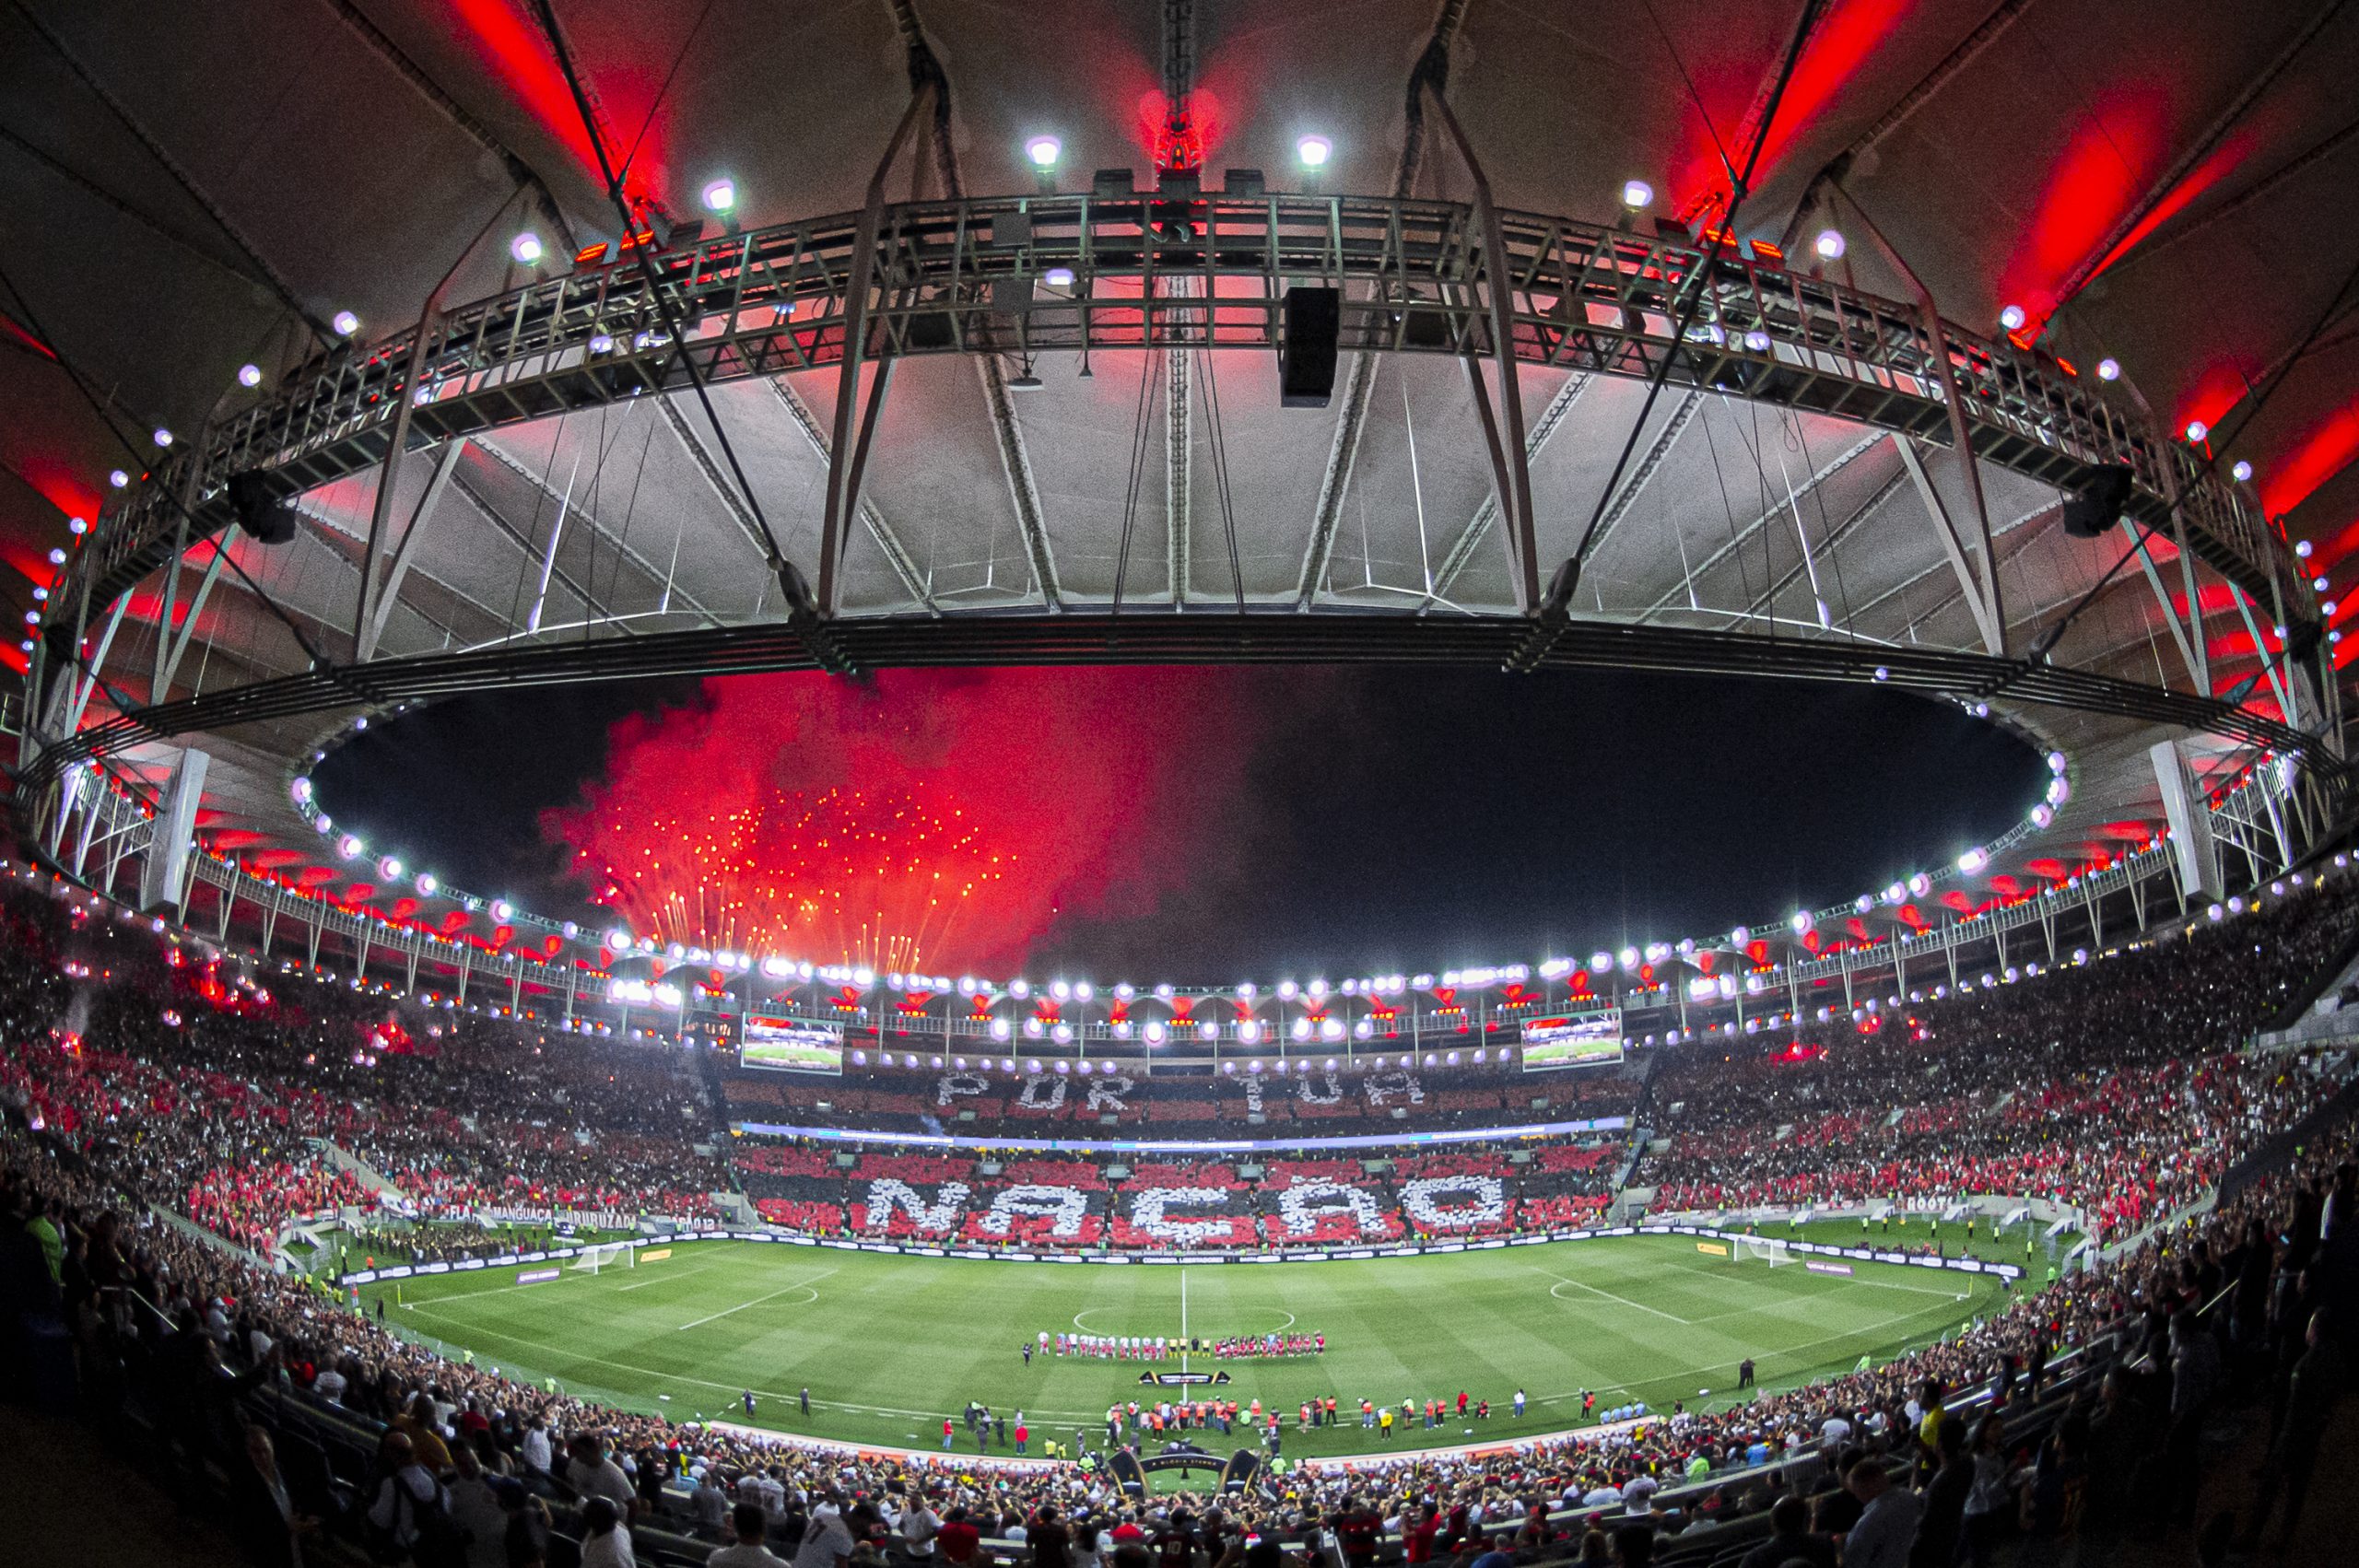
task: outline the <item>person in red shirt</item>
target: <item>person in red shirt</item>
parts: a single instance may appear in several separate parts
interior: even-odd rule
[[[980,1531],[969,1519],[967,1506],[960,1504],[952,1507],[935,1538],[935,1543],[945,1562],[955,1568],[966,1568],[974,1562],[980,1539]]]
[[[1028,1435],[1028,1426],[1020,1420],[1015,1429],[1015,1447],[1018,1454],[1026,1453]]]
[[[1468,1410],[1470,1401],[1468,1393],[1461,1389],[1456,1399],[1456,1412],[1461,1418],[1464,1417]]]
[[[1345,1500],[1342,1514],[1335,1525],[1337,1539],[1347,1562],[1354,1568],[1365,1568],[1375,1562],[1382,1525],[1380,1517],[1356,1497]]]
[[[1420,1507],[1418,1519],[1404,1532],[1404,1562],[1409,1564],[1426,1564],[1432,1561],[1436,1538],[1439,1529],[1438,1511],[1435,1504],[1428,1503]]]

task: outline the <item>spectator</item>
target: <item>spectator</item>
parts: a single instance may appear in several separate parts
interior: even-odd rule
[[[733,1543],[715,1549],[707,1558],[708,1568],[785,1568],[784,1561],[771,1552],[766,1543],[769,1517],[760,1503],[739,1502],[731,1511],[730,1517],[734,1539]]]
[[[624,1522],[624,1507],[604,1494],[591,1496],[581,1512],[581,1568],[637,1568],[629,1530]]]
[[[1806,1499],[1790,1492],[1779,1498],[1770,1512],[1772,1533],[1766,1541],[1747,1552],[1741,1560],[1738,1568],[1786,1568],[1798,1561],[1812,1568],[1836,1568],[1837,1558],[1831,1540],[1809,1532],[1810,1509]]]
[[[1904,1568],[1922,1514],[1922,1504],[1915,1494],[1893,1485],[1882,1459],[1862,1458],[1845,1476],[1846,1488],[1861,1503],[1860,1516],[1843,1541],[1843,1568]]]

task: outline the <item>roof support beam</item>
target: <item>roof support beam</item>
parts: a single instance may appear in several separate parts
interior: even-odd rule
[[[1590,553],[1593,554],[1608,541],[1622,520],[1627,515],[1652,477],[1665,461],[1673,446],[1703,405],[1704,394],[1699,389],[1686,392],[1636,468],[1630,472],[1594,529]]]
[[[839,371],[816,584],[816,609],[822,616],[833,617],[840,609],[840,563],[848,521],[857,510],[869,441],[889,380],[891,360],[881,361],[863,400],[859,374],[866,348],[868,296],[877,283],[876,259],[886,180],[902,149],[909,145],[938,90],[933,82],[922,82],[913,94],[872,175],[855,237],[845,296],[842,356]]]
[[[860,518],[906,591],[931,613],[940,613],[928,579],[874,502],[863,496],[859,504]],[[829,441],[816,415],[799,394],[780,378],[772,378],[766,383],[822,461],[830,457]]]
[[[1167,349],[1166,440],[1167,581],[1172,603],[1185,604],[1191,586],[1192,510],[1192,350]]]
[[[1297,588],[1297,607],[1307,609],[1326,574],[1344,501],[1351,482],[1373,388],[1379,356],[1366,350],[1355,354],[1346,371],[1343,405],[1333,431]],[[1410,193],[1423,154],[1425,98],[1429,80],[1438,100],[1446,85],[1449,53],[1471,0],[1441,0],[1431,35],[1410,76],[1404,108],[1405,134],[1392,193],[1402,198]]]
[[[1982,23],[1970,33],[1875,123],[1813,175],[1802,192],[1783,237],[1783,249],[1793,251],[1802,227],[1827,182],[1842,174],[1853,161],[1909,119],[2002,34],[2030,4],[2032,0],[2000,0]]]
[[[1896,434],[1895,443],[1926,508],[1937,539],[1967,601],[1969,611],[1989,651],[1994,657],[2004,657],[2005,638],[1997,605],[1995,563],[1989,554],[1983,555],[1988,579],[1978,577],[1945,507],[1917,452],[1912,438]]]
[[[1645,624],[1655,615],[1673,606],[1683,589],[1690,589],[1707,573],[1741,552],[1755,536],[1789,510],[1792,504],[1876,448],[1886,438],[1880,432],[1857,442],[1808,476],[1790,497],[1769,507],[1684,575],[1682,584],[1661,595],[1637,617],[1638,624]],[[1875,510],[1896,486],[1903,475],[1895,475],[1837,529],[1837,538]]]
[[[549,502],[566,504],[569,514],[586,527],[593,537],[604,539],[613,545],[618,556],[639,568],[651,582],[664,582],[669,575],[626,544],[621,537],[601,522],[585,503],[567,501],[562,491],[545,477],[493,442],[481,439],[475,448],[529,484]],[[529,560],[535,554],[534,544],[513,527],[462,474],[455,474],[456,488],[522,550]],[[586,609],[598,614],[605,613],[583,586],[572,579],[562,568],[554,568],[553,579],[581,600]],[[689,592],[675,590],[687,607],[713,626],[721,625],[719,617]]]
[[[335,340],[332,326],[305,306],[285,276],[269,262],[227,212],[201,188],[188,171],[146,127],[126,104],[90,70],[59,35],[23,0],[9,0],[13,8],[43,40],[74,74],[103,104],[248,261],[288,310],[305,322],[323,345]]]
[[[2105,236],[2067,275],[2056,290],[2057,306],[2048,318],[2050,322],[2114,257],[2116,250],[2218,146],[2243,117],[2347,4],[2347,0],[2326,0],[2306,25],[2240,92],[2129,209],[2123,212]]]
[[[452,97],[421,66],[350,0],[326,0],[345,25],[453,124],[479,146],[498,158],[514,182],[529,190],[561,240],[568,254],[581,248],[573,229],[543,177],[488,126]]]
[[[364,663],[375,654],[414,556],[414,546],[454,474],[469,440],[463,436],[447,442],[432,475],[401,536],[391,552],[382,586],[374,593],[372,607],[361,629],[357,659]]]
[[[1432,595],[1418,613],[1426,614],[1436,601],[1446,599],[1452,586],[1473,558],[1474,550],[1499,516],[1496,495],[1485,497],[1450,544],[1435,574]],[[1565,380],[1531,430],[1526,444],[1528,456],[1536,458],[1594,379],[1589,372],[1575,372]]]
[[[1819,548],[1832,552],[1849,533],[1875,512],[1909,480],[1906,471],[1895,474],[1870,497],[1867,501],[1846,517],[1828,534]],[[1807,563],[1800,562],[1790,568],[1747,607],[1748,617],[1770,611],[1778,596],[1807,574]],[[1779,509],[1766,516],[1773,519],[1790,509]]]

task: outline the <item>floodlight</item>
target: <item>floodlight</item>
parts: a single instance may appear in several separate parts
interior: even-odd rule
[[[348,337],[357,333],[360,323],[356,314],[349,310],[338,310],[332,319],[332,325],[339,335]]]
[[[2108,382],[2116,380],[2120,377],[2121,369],[2117,359],[2107,357],[2099,361],[2096,368],[2096,372],[2100,380]]]
[[[511,240],[510,248],[511,255],[517,263],[529,266],[535,264],[542,259],[544,252],[543,243],[537,234],[528,230],[520,233]]]
[[[700,199],[706,209],[720,216],[734,211],[737,204],[737,193],[733,178],[723,176],[709,181],[700,191]]]
[[[1655,193],[1651,185],[1643,180],[1632,179],[1625,181],[1622,189],[1621,199],[1625,207],[1634,212],[1642,210],[1651,205]]]
[[[1331,159],[1333,146],[1328,137],[1317,135],[1307,135],[1297,139],[1296,146],[1297,159],[1305,168],[1316,170],[1324,167]]]
[[[260,368],[256,364],[248,363],[241,367],[237,373],[237,380],[243,387],[253,388],[260,384],[262,378]]]
[[[1823,259],[1830,261],[1839,259],[1844,255],[1848,247],[1845,237],[1839,230],[1829,228],[1819,232],[1813,241],[1813,249],[1816,254]]]
[[[1051,135],[1040,135],[1028,138],[1025,145],[1027,158],[1036,169],[1044,170],[1053,168],[1060,160],[1062,149],[1061,140]]]

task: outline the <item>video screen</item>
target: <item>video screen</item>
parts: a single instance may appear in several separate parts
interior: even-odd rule
[[[1528,1071],[1569,1069],[1618,1063],[1625,1059],[1625,1041],[1618,1010],[1597,1013],[1528,1020],[1521,1026],[1523,1068]]]
[[[743,1067],[840,1075],[844,1064],[841,1031],[751,1013],[745,1018],[740,1057]]]

